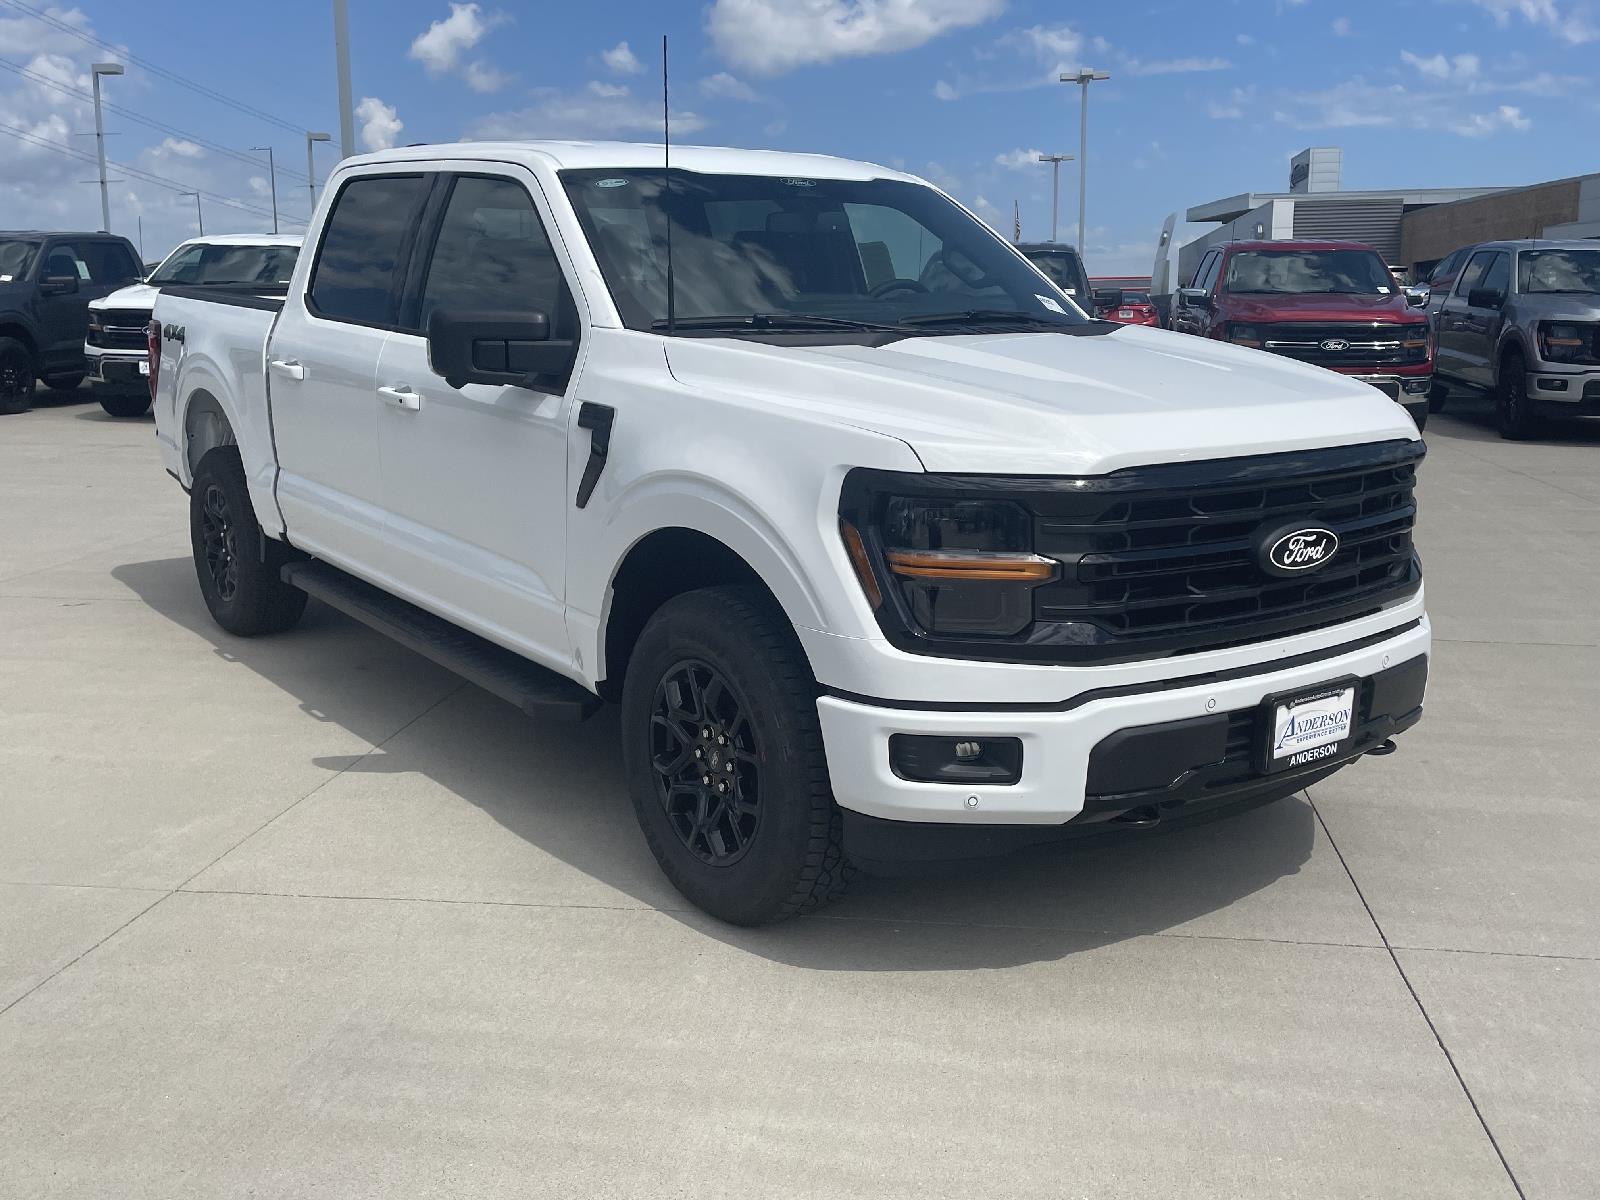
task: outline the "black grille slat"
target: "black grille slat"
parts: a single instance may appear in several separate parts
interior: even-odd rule
[[[1401,343],[1427,336],[1425,327],[1419,324],[1368,323],[1305,324],[1293,323],[1261,326],[1265,347],[1272,352],[1303,361],[1330,365],[1347,364],[1394,364],[1423,361],[1415,352],[1406,350]],[[1320,343],[1330,339],[1340,339],[1350,343],[1349,348],[1341,351],[1322,350]]]

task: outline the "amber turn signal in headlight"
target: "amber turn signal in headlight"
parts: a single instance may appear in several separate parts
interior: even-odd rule
[[[1057,564],[1054,560],[1036,555],[951,551],[890,550],[886,556],[891,571],[902,577],[963,581],[1044,582],[1053,577]]]

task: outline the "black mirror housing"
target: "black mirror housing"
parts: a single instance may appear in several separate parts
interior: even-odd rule
[[[1192,307],[1206,309],[1211,307],[1210,297],[1202,288],[1180,288],[1177,293],[1180,307]]]
[[[44,295],[59,295],[74,294],[79,291],[79,280],[76,275],[47,276],[40,281],[40,293]]]
[[[548,314],[536,311],[514,313],[435,310],[428,321],[427,336],[430,367],[452,387],[459,389],[469,383],[534,387],[541,378],[564,375],[571,367],[577,349],[573,341],[552,339]]]
[[[1475,288],[1470,291],[1468,297],[1469,306],[1475,308],[1499,308],[1503,303],[1503,297],[1497,292],[1491,289],[1481,288]]]

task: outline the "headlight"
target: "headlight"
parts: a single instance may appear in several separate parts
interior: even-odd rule
[[[1593,360],[1596,356],[1589,348],[1591,344],[1595,327],[1577,324],[1545,322],[1539,326],[1539,339],[1542,356],[1549,362],[1577,362]]]
[[[1032,589],[1056,577],[1058,562],[1032,553],[1032,518],[1021,506],[1003,501],[891,496],[882,499],[875,538],[879,561],[874,564],[859,531],[848,521],[841,523],[845,544],[868,598],[876,608],[884,590],[878,587],[878,571],[901,601],[913,624],[933,636],[1000,637],[1017,635],[1033,621]]]
[[[1264,341],[1260,329],[1254,326],[1234,323],[1229,323],[1227,340],[1235,344],[1257,348],[1261,347]]]

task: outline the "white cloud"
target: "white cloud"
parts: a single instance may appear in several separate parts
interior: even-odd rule
[[[363,97],[356,106],[354,114],[359,124],[359,135],[364,146],[369,152],[394,147],[405,124],[399,119],[395,108],[374,97]]]
[[[632,51],[627,41],[621,41],[616,46],[603,52],[601,58],[607,68],[617,74],[636,74],[643,70],[643,66]]]
[[[709,97],[727,99],[745,102],[756,102],[761,98],[748,84],[726,72],[720,72],[702,79],[699,83],[701,93]]]
[[[1351,36],[1353,29],[1352,23],[1348,17],[1344,16],[1340,16],[1333,21],[1331,25],[1332,32],[1337,36],[1342,37],[1346,37]]]
[[[936,98],[942,101],[953,101],[960,98],[960,94],[954,86],[944,80],[939,80],[935,85],[933,93]]]
[[[474,49],[492,29],[508,23],[511,17],[501,12],[485,13],[479,3],[450,3],[450,16],[431,23],[428,29],[414,39],[408,56],[422,63],[429,75],[459,74],[471,89],[480,93],[490,93],[500,90],[512,80],[511,76],[495,68],[482,58],[468,59],[468,52]]]
[[[994,160],[995,164],[1004,168],[1014,170],[1030,169],[1039,165],[1042,151],[1035,149],[1027,149],[1020,148],[996,155]]]
[[[594,81],[578,92],[567,93],[545,88],[534,92],[535,103],[519,110],[490,113],[474,121],[468,128],[467,137],[482,140],[507,140],[559,137],[608,137],[626,134],[659,135],[662,128],[662,114],[658,97],[636,98],[627,87]],[[671,117],[674,134],[695,132],[705,127],[705,119],[690,110],[674,110]]]
[[[192,141],[170,137],[165,137],[161,143],[150,152],[153,156],[160,157],[191,159],[202,158],[205,153],[203,148]]]
[[[1454,85],[1423,90],[1396,83],[1382,85],[1358,76],[1330,88],[1299,93],[1281,93],[1273,100],[1273,118],[1280,123],[1301,130],[1338,128],[1391,127],[1430,132],[1446,132],[1466,137],[1481,137],[1504,132],[1525,132],[1534,122],[1516,106],[1502,104],[1481,113],[1463,110],[1461,88]]]
[[[962,189],[962,182],[960,178],[946,169],[942,164],[930,160],[922,173],[925,178],[946,192],[954,194]]]
[[[1255,87],[1245,88],[1234,87],[1225,98],[1212,99],[1207,102],[1207,115],[1213,119],[1238,119],[1244,116],[1248,107],[1255,102]]]
[[[1083,36],[1068,25],[1050,26],[1037,25],[1016,31],[1001,39],[1001,42],[1028,48],[1039,61],[1056,64],[1062,69],[1076,65],[1084,44]]]
[[[1122,68],[1130,74],[1147,76],[1186,73],[1209,72],[1233,69],[1233,65],[1229,60],[1218,57],[1187,57],[1178,59],[1145,61],[1134,58],[1121,59]]]
[[[463,79],[473,91],[486,94],[501,90],[512,80],[512,76],[493,67],[483,60],[475,60],[466,66],[463,72]]]
[[[1256,40],[1254,36],[1247,33],[1238,33],[1235,39],[1237,43],[1242,46],[1249,46],[1255,44]]]
[[[1509,25],[1513,16],[1519,16],[1528,23],[1547,30],[1566,43],[1577,45],[1600,39],[1600,27],[1595,24],[1592,9],[1587,5],[1559,3],[1555,0],[1471,0],[1479,7],[1489,13],[1501,28]]]
[[[1429,79],[1462,82],[1476,78],[1479,74],[1481,63],[1477,55],[1461,54],[1451,57],[1440,54],[1424,57],[1403,49],[1400,54],[1401,60]]]
[[[1501,105],[1492,112],[1480,114],[1465,114],[1450,126],[1453,132],[1470,137],[1485,136],[1502,130],[1525,131],[1532,127],[1532,120],[1524,116],[1519,106]]]
[[[803,66],[850,58],[892,53],[919,47],[952,30],[978,25],[999,14],[1005,0],[714,0],[707,17],[707,28],[716,51],[733,64],[759,74],[777,74]]]

